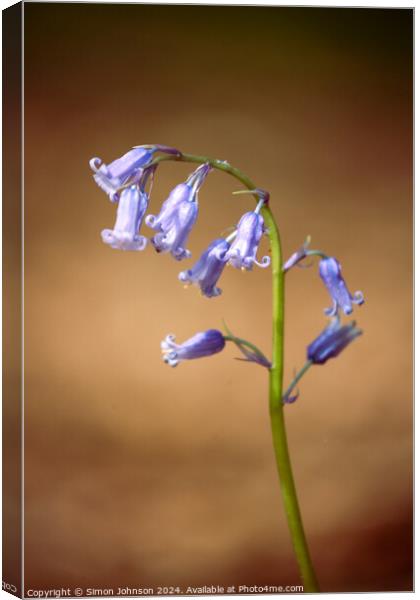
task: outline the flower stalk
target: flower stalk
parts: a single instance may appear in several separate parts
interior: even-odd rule
[[[283,403],[292,403],[296,401],[299,395],[298,390],[293,396],[292,393],[299,382],[313,364],[312,360],[307,360],[306,362],[300,370],[295,376],[291,383],[286,390],[283,395]]]

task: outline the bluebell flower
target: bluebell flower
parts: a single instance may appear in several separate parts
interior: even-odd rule
[[[357,328],[354,321],[346,325],[341,325],[339,318],[335,317],[332,321],[324,330],[307,348],[307,357],[309,361],[314,364],[323,364],[329,359],[337,356],[358,336],[362,334],[361,330]]]
[[[176,215],[165,228],[163,232],[158,232],[151,240],[153,245],[157,252],[168,253],[169,251],[176,260],[180,260],[191,257],[191,252],[185,246],[188,237],[191,230],[197,219],[198,213],[198,207],[196,202],[183,201],[177,208]]]
[[[241,218],[237,226],[236,235],[232,244],[226,255],[229,264],[239,269],[246,270],[251,270],[254,264],[265,269],[270,263],[270,257],[264,256],[260,263],[256,257],[259,243],[264,232],[264,222],[263,217],[259,214],[259,210],[264,201],[261,202],[254,211],[245,213]]]
[[[188,257],[192,254],[184,247],[190,232],[197,219],[198,213],[198,192],[211,168],[207,163],[197,168],[185,182],[176,186],[162,206],[158,216],[148,215],[145,220],[146,224],[158,233],[151,239],[156,251],[164,253],[170,252],[178,261]]]
[[[139,181],[144,168],[151,160],[156,148],[135,147],[121,157],[106,165],[102,161],[100,158],[92,158],[89,163],[94,173],[94,179],[99,187],[107,193],[112,201],[115,202],[119,200],[119,189],[131,180],[133,184]]]
[[[179,274],[180,281],[189,284],[195,284],[199,286],[203,295],[209,298],[220,295],[222,291],[216,284],[221,275],[226,263],[226,253],[230,246],[224,237],[213,241],[203,253],[194,266],[189,270],[185,270]]]
[[[113,229],[104,229],[101,234],[103,242],[115,249],[141,251],[147,246],[147,239],[139,234],[140,225],[148,205],[148,197],[144,190],[138,185],[132,185],[122,191],[118,205],[116,222]]]
[[[211,329],[204,332],[197,333],[192,337],[181,344],[175,344],[175,335],[168,335],[161,343],[161,348],[164,362],[173,367],[177,366],[179,362],[186,360],[194,359],[212,355],[222,351],[225,345],[225,340],[223,334],[217,330]]]
[[[352,313],[353,309],[353,304],[359,305],[364,303],[364,297],[362,292],[358,291],[351,295],[341,274],[341,266],[337,259],[330,257],[322,259],[319,263],[319,273],[333,301],[333,307],[324,310],[326,315],[331,316],[337,315],[339,308],[347,315]]]
[[[167,199],[163,202],[158,216],[150,214],[146,216],[145,221],[146,225],[158,232],[164,232],[169,227],[177,212],[179,204],[186,201],[192,202],[194,201],[192,189],[187,183],[180,183],[170,193]]]

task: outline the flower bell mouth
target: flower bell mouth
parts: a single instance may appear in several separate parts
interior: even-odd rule
[[[364,297],[362,291],[357,291],[352,295],[349,291],[341,273],[341,265],[338,260],[332,257],[326,257],[319,261],[319,274],[327,289],[333,301],[333,306],[324,310],[326,316],[333,316],[337,315],[340,308],[346,316],[353,312],[353,304],[360,305],[364,303]]]
[[[223,334],[217,330],[211,329],[204,332],[198,333],[181,344],[175,344],[175,335],[169,334],[161,343],[161,348],[164,362],[172,367],[176,367],[181,362],[185,360],[190,360],[204,357],[212,355],[222,351],[225,346],[225,340]]]

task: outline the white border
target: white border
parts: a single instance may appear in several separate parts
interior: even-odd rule
[[[74,2],[121,4],[202,5],[235,6],[286,6],[308,8],[313,7],[358,8],[382,8],[397,9],[406,8],[410,9],[415,8],[415,2],[404,2],[400,0],[383,0],[379,2],[368,0],[353,2],[343,0],[339,4],[320,0],[316,4],[290,0],[286,2],[279,1],[237,0],[226,1],[212,0],[205,2],[194,0],[173,1],[169,0],[165,2],[149,0],[144,0],[140,2],[127,2],[116,0],[104,0],[99,2],[84,0],[61,0],[61,2]],[[22,239],[21,243],[22,261],[22,295],[21,299],[22,305],[22,372],[21,376],[22,390],[22,420],[21,424],[22,446],[22,471],[21,475],[22,495],[22,555],[21,559],[22,569],[22,591],[24,587],[24,450],[24,176],[24,43],[24,11],[22,3],[22,120],[21,124],[22,128],[21,164],[22,174],[22,208],[21,231]],[[15,1],[5,0],[0,0],[0,6],[2,10],[15,4]],[[350,598],[359,594],[347,593],[338,593],[332,595],[337,598]],[[396,598],[405,597],[407,593],[381,592],[386,595],[392,594]],[[375,600],[378,594],[364,593],[363,598]],[[415,574],[420,563],[417,555],[415,553]],[[11,597],[5,592],[1,591],[0,600]],[[420,326],[416,323],[415,328],[416,340],[420,330]],[[418,163],[418,158],[415,154],[414,164],[416,173]],[[415,356],[415,367],[420,366],[420,359]],[[415,64],[418,64],[417,56],[418,50],[415,44]],[[244,598],[248,596],[222,596],[226,598]],[[417,122],[414,122],[414,133],[417,134],[418,130]],[[416,231],[417,219],[415,214],[413,227]],[[416,21],[414,17],[414,40],[416,31]],[[215,596],[202,596],[200,598],[211,599]],[[417,79],[413,90],[417,91]],[[415,532],[418,533],[419,529],[416,525]],[[417,280],[414,287],[417,292]],[[319,594],[320,598],[328,594]],[[279,598],[281,595],[276,595],[272,598]],[[0,297],[0,308],[3,302]],[[302,594],[292,594],[300,597]],[[419,97],[415,92],[414,98]],[[268,595],[261,595],[262,598]]]

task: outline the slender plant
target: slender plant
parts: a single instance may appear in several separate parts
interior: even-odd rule
[[[168,335],[161,343],[164,362],[175,368],[181,361],[209,356],[222,351],[228,341],[235,344],[243,356],[242,360],[256,363],[267,370],[269,379],[269,411],[274,451],[286,516],[302,581],[306,592],[318,592],[319,588],[302,521],[289,453],[284,412],[284,408],[297,400],[297,384],[313,365],[319,365],[336,356],[354,339],[362,333],[353,321],[343,325],[339,317],[353,313],[353,304],[362,304],[364,300],[362,292],[350,293],[342,276],[340,263],[323,252],[309,249],[310,238],[283,264],[280,234],[270,206],[269,193],[258,187],[242,172],[225,161],[184,153],[172,147],[155,144],[136,146],[119,158],[106,165],[98,158],[91,159],[90,163],[95,181],[117,207],[117,215],[114,229],[104,229],[101,235],[104,243],[115,249],[141,251],[147,247],[149,240],[138,232],[143,222],[155,232],[150,242],[157,252],[170,254],[178,261],[190,258],[191,254],[185,245],[198,216],[198,193],[211,171],[215,169],[231,175],[245,187],[234,194],[252,193],[256,202],[256,208],[243,214],[230,235],[213,240],[192,267],[178,274],[181,282],[198,286],[203,296],[214,299],[223,292],[217,285],[226,264],[245,271],[251,271],[255,265],[264,268],[272,265],[272,354],[270,359],[256,346],[248,340],[238,337],[225,325],[225,332],[213,329],[197,333],[181,344],[176,344],[174,335]],[[284,276],[292,267],[303,266],[307,257],[319,257],[319,274],[332,300],[332,306],[324,311],[329,320],[325,328],[307,348],[307,360],[288,387],[283,390],[284,340]],[[173,189],[161,207],[158,215],[145,215],[149,205],[152,184],[159,164],[168,160],[195,163],[199,165],[188,178]],[[268,235],[271,248],[271,258],[267,256],[257,260],[258,247],[263,234]]]

